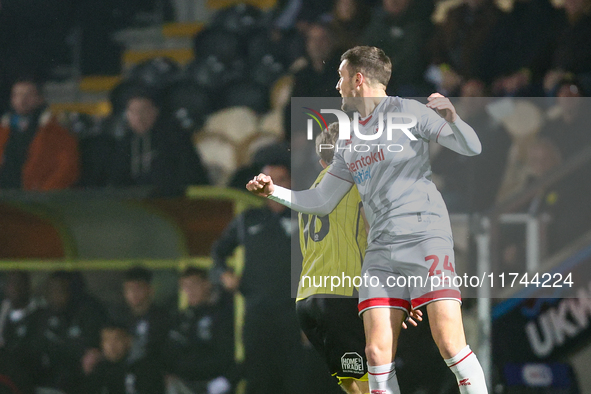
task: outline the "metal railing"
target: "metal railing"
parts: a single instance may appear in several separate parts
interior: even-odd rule
[[[493,272],[501,267],[500,260],[500,230],[502,225],[509,224],[521,224],[525,226],[525,272],[530,273],[537,272],[540,266],[541,260],[545,257],[546,241],[545,237],[547,218],[544,214],[534,215],[527,213],[514,213],[541,193],[591,162],[591,146],[588,146],[538,181],[513,197],[499,204],[483,214],[474,216],[471,222],[471,232],[475,239],[477,251],[477,272]],[[477,289],[477,310],[479,331],[478,340],[478,353],[489,387],[492,387],[492,335],[491,307],[492,289],[486,285]]]

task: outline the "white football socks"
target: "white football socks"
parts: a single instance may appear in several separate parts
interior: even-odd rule
[[[370,394],[400,394],[400,390],[399,388],[395,370],[394,363],[377,366],[372,366],[368,365],[368,379],[370,391]]]
[[[488,393],[484,374],[481,366],[476,356],[471,350],[469,346],[467,346],[452,358],[444,360],[456,377],[458,382],[459,388],[461,394],[486,394]]]

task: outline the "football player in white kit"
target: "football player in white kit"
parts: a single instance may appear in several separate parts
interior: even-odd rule
[[[456,275],[450,221],[444,201],[432,182],[429,155],[429,141],[434,141],[460,154],[471,156],[481,153],[481,144],[474,130],[459,118],[450,100],[437,93],[431,95],[426,106],[417,101],[387,96],[386,89],[391,73],[391,61],[380,48],[363,46],[350,49],[342,55],[339,70],[340,78],[336,86],[343,99],[343,111],[355,111],[359,134],[374,137],[382,131],[380,137],[370,141],[353,132],[349,140],[340,140],[335,147],[334,159],[327,174],[315,189],[294,192],[274,185],[270,177],[261,173],[247,184],[247,189],[256,194],[270,198],[300,212],[322,216],[330,213],[353,184],[357,185],[371,229],[361,276],[378,280],[365,281],[359,290],[359,311],[364,321],[370,390],[371,394],[399,393],[394,361],[401,325],[412,309],[426,306],[433,338],[443,358],[457,378],[460,392],[464,394],[487,393],[484,373],[477,358],[466,343],[462,321],[460,292],[450,279]],[[386,132],[387,113],[413,114],[417,123],[404,131]],[[409,118],[393,120],[398,123],[409,123]],[[423,283],[417,278],[430,279]]]

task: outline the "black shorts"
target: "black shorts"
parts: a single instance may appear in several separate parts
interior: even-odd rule
[[[350,378],[361,380],[367,380],[367,361],[365,355],[365,338],[363,324],[358,315],[358,299],[350,297],[326,298],[312,296],[297,302],[296,307],[298,318],[301,328],[314,347],[326,361],[331,374],[340,380]]]

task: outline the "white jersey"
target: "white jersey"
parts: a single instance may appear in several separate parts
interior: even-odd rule
[[[447,122],[433,110],[418,101],[396,97],[385,97],[376,107],[370,116],[359,120],[359,133],[365,135],[377,134],[380,120],[379,114],[383,112],[383,122],[386,123],[387,113],[398,112],[416,115],[417,125],[407,130],[417,139],[412,141],[402,130],[394,130],[389,141],[384,123],[382,135],[375,140],[362,140],[351,129],[351,140],[338,140],[335,148],[334,159],[328,172],[337,177],[356,184],[361,197],[370,226],[369,242],[381,234],[398,235],[427,231],[440,230],[451,236],[451,229],[447,209],[441,195],[431,180],[431,170],[429,154],[429,141],[437,141],[439,134]],[[409,123],[411,119],[394,118],[394,123]]]

